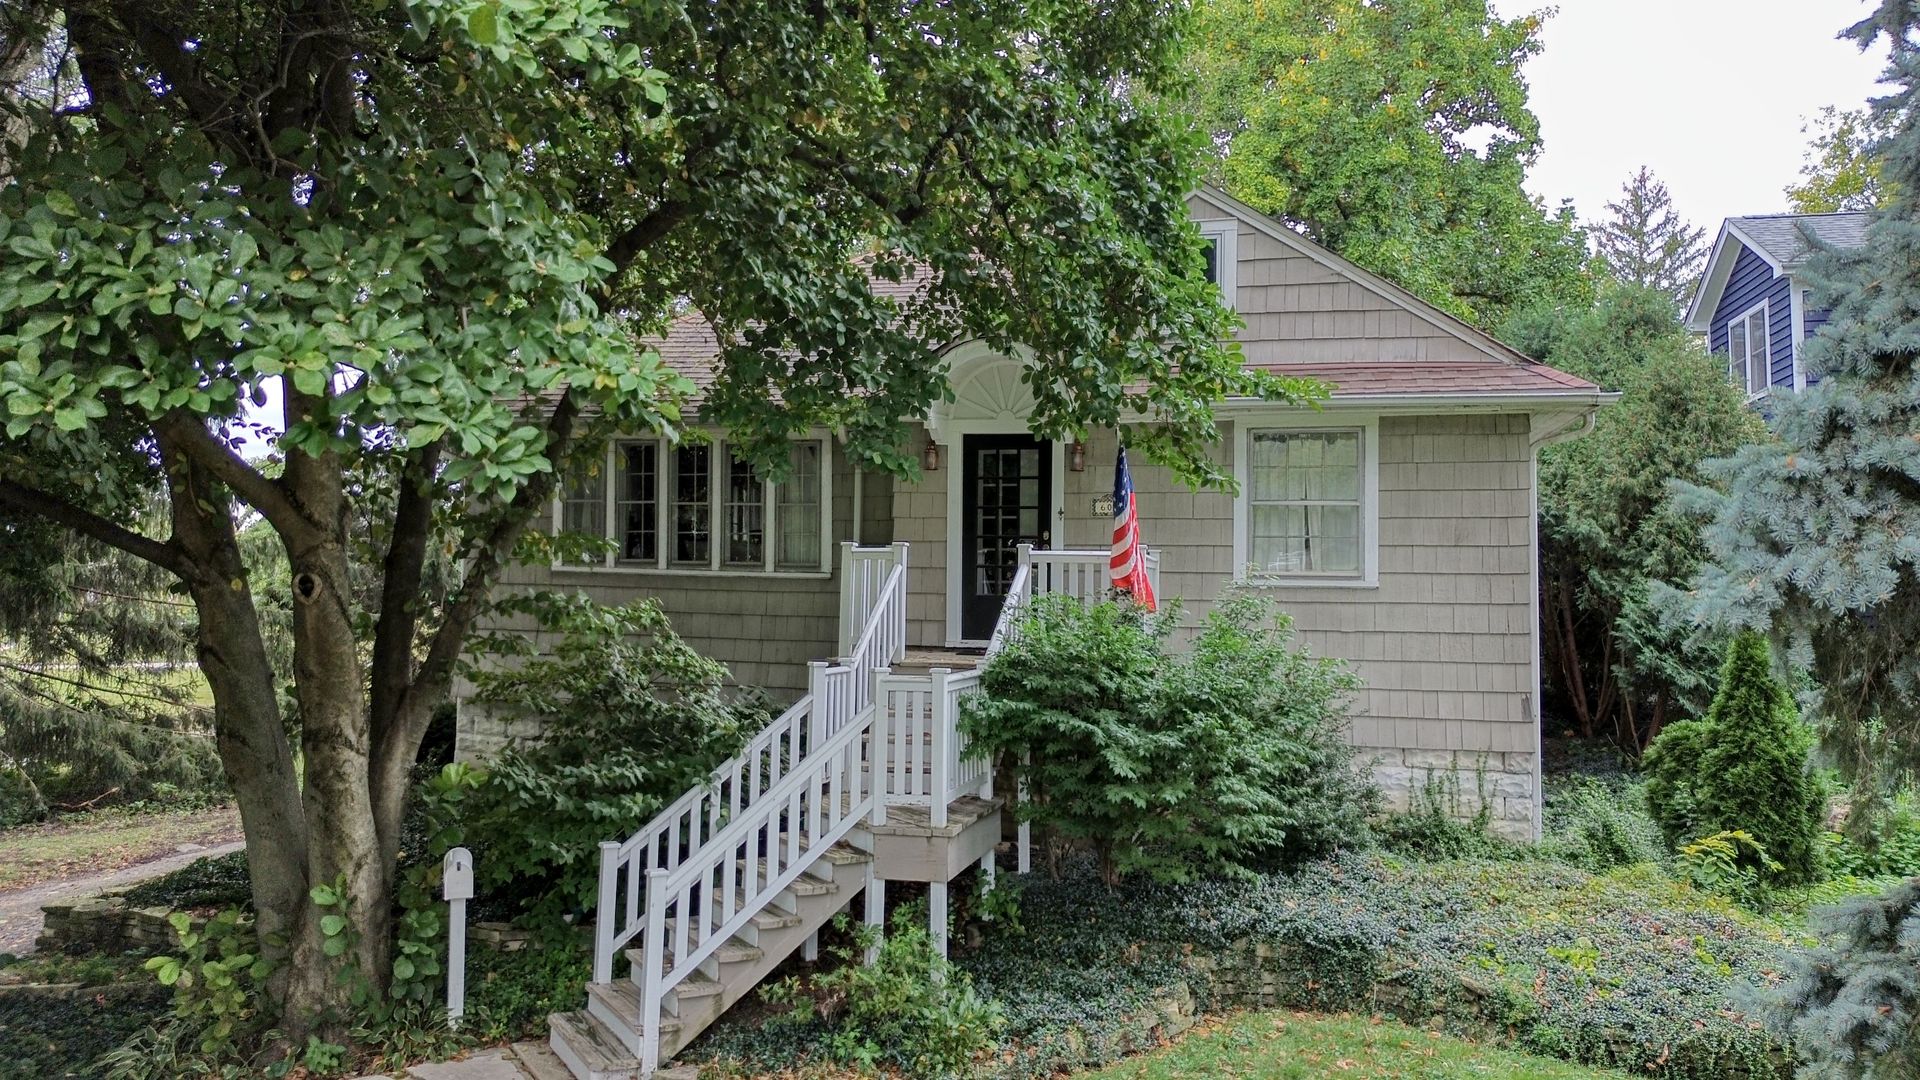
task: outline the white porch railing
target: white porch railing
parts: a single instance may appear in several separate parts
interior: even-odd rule
[[[875,736],[883,745],[881,799],[875,810],[875,823],[885,823],[888,805],[918,805],[927,807],[932,826],[945,827],[950,803],[961,795],[991,796],[991,763],[969,754],[970,743],[958,725],[961,697],[979,688],[980,674],[977,670],[961,672],[936,667],[926,675],[897,675],[885,670],[877,677]]]
[[[1003,647],[1017,626],[1020,611],[1035,595],[1070,594],[1089,605],[1107,598],[1111,590],[1109,552],[1096,550],[1036,549],[1026,543],[1017,547],[1018,556],[1015,573],[986,651],[989,658]],[[1160,592],[1160,553],[1148,548],[1145,553],[1149,581],[1156,595]]]
[[[872,629],[877,623],[873,612],[891,596],[891,578],[896,570],[905,572],[908,544],[901,542],[884,547],[864,548],[849,542],[842,542],[839,627],[835,656],[850,656],[863,631]],[[904,621],[900,631],[904,640]]]
[[[714,849],[725,829],[767,800],[771,792],[870,707],[875,673],[904,655],[906,543],[871,549],[843,545],[843,580],[859,580],[863,598],[855,609],[865,613],[854,654],[838,665],[816,664],[810,672],[810,692],[751,739],[741,754],[713,770],[707,783],[689,790],[624,842],[602,842],[595,924],[594,983],[611,982],[615,957],[645,927],[652,874],[657,870],[672,871]]]
[[[649,872],[644,944],[635,978],[642,988],[638,1046],[633,1048],[645,1076],[657,1069],[664,996],[692,975],[721,946],[875,809],[875,793],[862,759],[875,715],[871,708],[845,724],[749,809],[732,820],[713,840],[673,869],[657,868]]]

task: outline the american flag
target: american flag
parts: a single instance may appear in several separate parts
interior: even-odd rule
[[[1145,553],[1140,541],[1136,499],[1125,448],[1121,446],[1117,455],[1113,504],[1115,518],[1110,560],[1110,578],[1113,589],[1130,593],[1136,601],[1150,611],[1156,610],[1157,604],[1147,571]]]

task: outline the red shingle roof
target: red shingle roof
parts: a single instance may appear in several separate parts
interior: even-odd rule
[[[1484,362],[1396,362],[1298,363],[1261,365],[1257,368],[1277,375],[1307,377],[1333,384],[1333,398],[1365,396],[1406,396],[1553,393],[1599,390],[1595,384],[1539,363],[1514,364],[1490,361]]]

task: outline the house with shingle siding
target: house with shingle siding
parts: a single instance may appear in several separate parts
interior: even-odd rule
[[[1351,739],[1371,757],[1390,804],[1404,808],[1432,771],[1457,770],[1467,814],[1485,793],[1498,832],[1531,837],[1540,827],[1540,694],[1535,533],[1538,453],[1543,445],[1583,434],[1612,394],[1528,358],[1211,187],[1192,196],[1189,210],[1210,245],[1209,273],[1245,325],[1236,335],[1245,365],[1325,381],[1332,394],[1319,408],[1277,406],[1260,400],[1221,400],[1215,460],[1238,481],[1238,492],[1189,490],[1161,466],[1133,462],[1143,542],[1152,550],[1160,595],[1179,598],[1189,625],[1233,582],[1270,592],[1314,653],[1348,660],[1365,684],[1352,712]],[[817,689],[819,663],[854,648],[871,583],[862,569],[881,552],[903,569],[906,661],[964,670],[990,640],[1015,581],[1104,580],[1118,431],[1095,430],[1079,443],[1045,439],[1027,427],[1032,403],[1019,360],[972,340],[930,345],[954,392],[913,427],[908,448],[925,466],[917,483],[860,467],[825,429],[794,441],[790,477],[770,484],[730,456],[723,432],[706,443],[670,444],[650,437],[616,442],[596,475],[577,478],[554,506],[553,528],[607,536],[614,550],[589,564],[523,569],[509,584],[580,590],[608,603],[657,596],[686,640],[729,666],[736,679],[790,701]],[[690,312],[653,344],[697,385],[709,385],[719,351],[712,327]],[[521,732],[464,706],[458,731],[462,756],[481,758]]]

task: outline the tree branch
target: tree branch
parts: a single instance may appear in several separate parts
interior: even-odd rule
[[[416,602],[420,592],[434,506],[434,478],[445,441],[436,441],[413,457],[401,473],[391,539],[383,563],[382,593],[375,631],[370,676],[370,710],[375,740],[379,740],[392,722],[409,683],[413,638],[418,622]]]
[[[8,480],[0,480],[0,506],[31,514],[84,535],[174,573],[184,578],[190,570],[182,553],[172,540],[160,541],[142,535],[57,497]]]
[[[643,219],[614,238],[609,244],[605,253],[616,269],[611,278],[617,280],[640,254],[667,234],[686,214],[689,208],[685,202],[667,202],[657,207]]]
[[[154,425],[156,434],[168,441],[264,516],[275,529],[290,539],[309,537],[320,530],[320,525],[300,509],[280,483],[260,472],[191,415],[176,412],[169,414]]]

